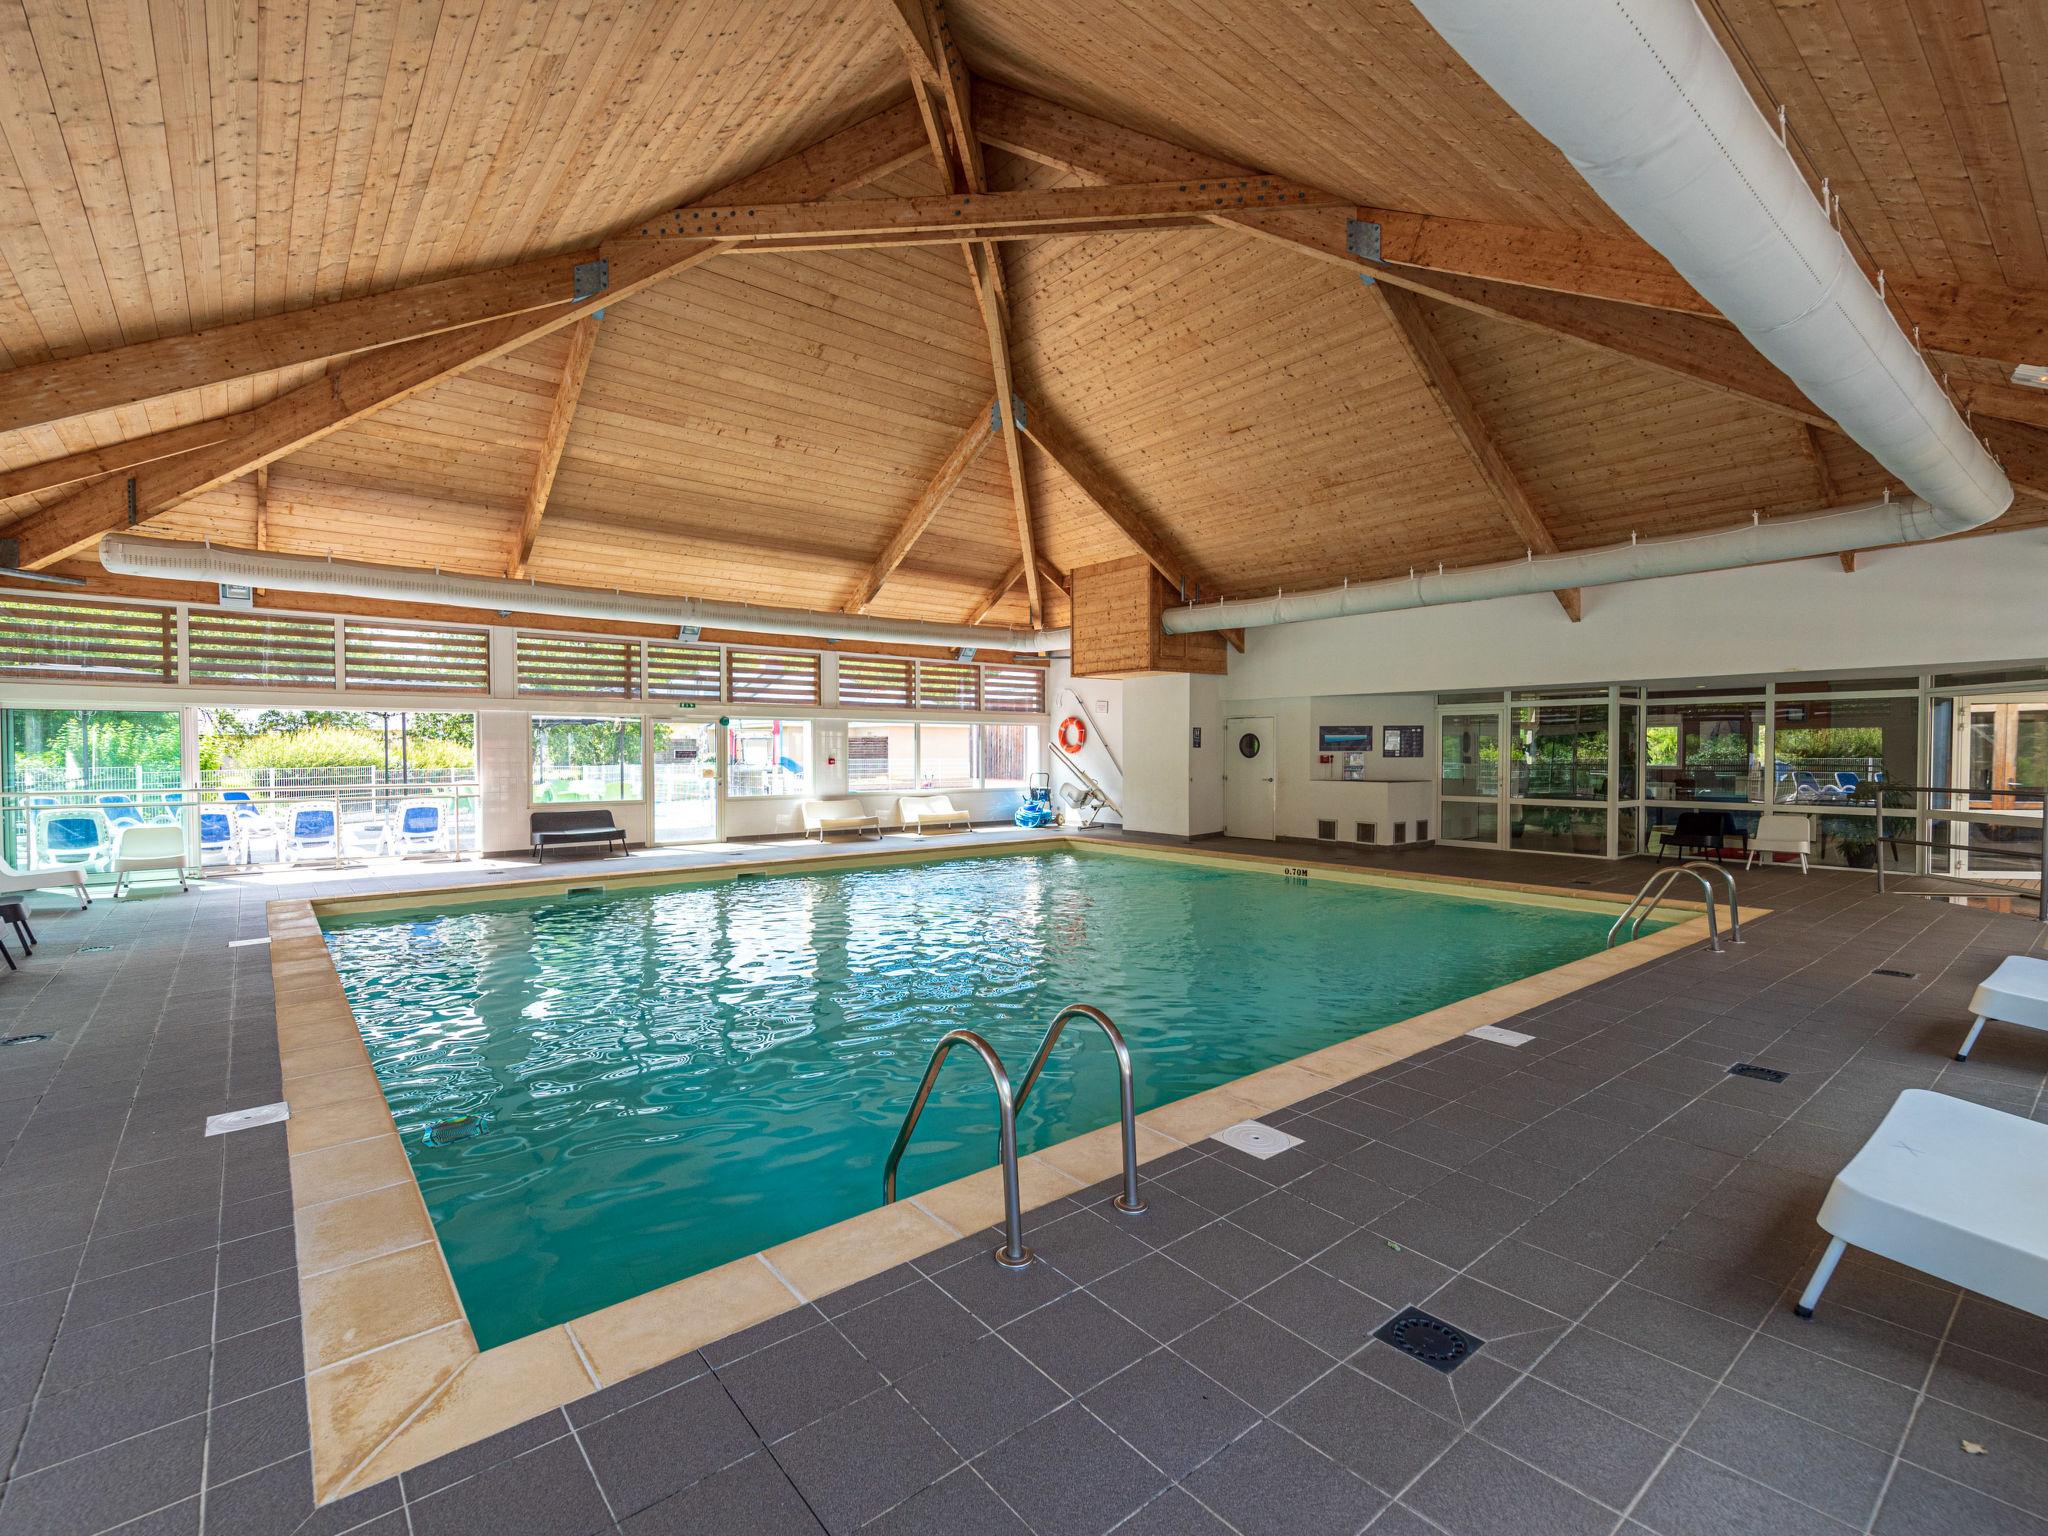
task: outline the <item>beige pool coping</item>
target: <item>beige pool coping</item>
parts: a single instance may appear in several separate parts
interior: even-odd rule
[[[394,893],[274,902],[267,907],[295,1214],[315,1500],[327,1503],[990,1226],[1003,1215],[998,1171],[993,1167],[489,1350],[478,1351],[420,1192],[319,926],[319,915],[529,897],[539,891],[600,884],[615,889],[1007,853],[1054,844],[1141,858],[1303,872],[1307,879],[1394,886],[1415,884],[1611,912],[1626,898],[1539,885],[1363,869],[1292,856],[1143,845],[1059,836],[989,844],[745,861],[715,866],[491,881]],[[1146,1161],[1420,1051],[1699,941],[1706,929],[1696,916],[1638,939],[1322,1049],[1139,1115],[1139,1159]],[[1020,1159],[1022,1205],[1033,1210],[1121,1170],[1118,1128],[1112,1124]]]

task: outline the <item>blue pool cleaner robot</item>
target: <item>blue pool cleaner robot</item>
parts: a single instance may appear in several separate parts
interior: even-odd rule
[[[1058,813],[1051,795],[1049,774],[1041,772],[1032,774],[1026,798],[1016,811],[1012,820],[1016,826],[1024,828],[1042,828],[1054,825],[1058,822]]]

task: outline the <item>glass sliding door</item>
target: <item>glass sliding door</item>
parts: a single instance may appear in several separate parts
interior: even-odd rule
[[[0,750],[0,789],[7,790],[4,838],[7,859],[20,867],[58,862],[102,869],[110,858],[114,833],[126,824],[176,821],[179,799],[172,798],[182,782],[182,718],[180,710],[138,711],[25,708],[0,711],[4,716],[4,750]]]
[[[719,835],[718,759],[715,722],[657,721],[652,722],[653,841],[663,844],[714,841]]]
[[[1504,713],[1497,708],[1481,710],[1464,709],[1444,712],[1440,715],[1439,842],[1494,848],[1501,846],[1503,826],[1501,751]]]

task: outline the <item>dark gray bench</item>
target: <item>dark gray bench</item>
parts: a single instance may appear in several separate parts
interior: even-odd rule
[[[626,848],[625,834],[607,809],[580,809],[534,810],[529,817],[533,854],[537,861],[544,861],[545,850],[550,847],[598,844],[608,849],[614,842],[622,854]]]

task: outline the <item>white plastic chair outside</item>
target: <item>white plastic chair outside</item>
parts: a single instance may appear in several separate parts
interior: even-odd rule
[[[336,811],[330,807],[300,807],[290,809],[282,838],[282,856],[286,861],[295,863],[309,857],[341,858]]]
[[[1802,874],[1809,873],[1812,821],[1806,816],[1787,813],[1766,813],[1761,817],[1757,831],[1750,839],[1748,859],[1744,869],[1752,868],[1758,855],[1782,853],[1797,855]]]
[[[392,820],[389,838],[392,853],[401,854],[443,851],[446,840],[443,806],[430,802],[408,802],[400,806]]]

